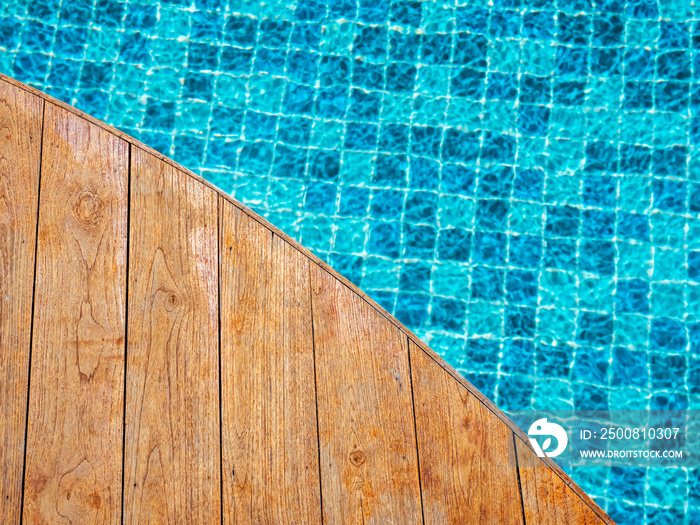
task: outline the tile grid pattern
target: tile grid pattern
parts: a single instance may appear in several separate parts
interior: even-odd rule
[[[51,1],[3,3],[0,13],[0,69],[117,126],[212,180],[314,250],[420,335],[502,408],[698,408],[700,404],[700,175],[700,120],[695,119],[700,102],[700,25],[687,2],[546,0],[439,3],[360,1],[269,3],[79,1],[57,7]],[[671,520],[698,515],[700,475],[697,471],[588,469],[572,474],[620,522]],[[680,488],[674,495],[662,489],[670,483]]]

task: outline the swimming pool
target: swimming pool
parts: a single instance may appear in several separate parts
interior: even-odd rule
[[[60,8],[49,1],[12,1],[0,7],[0,71],[31,84],[129,133],[227,190],[330,263],[425,340],[502,409],[700,409],[700,119],[700,22],[689,2],[642,0],[508,0],[444,2],[361,0],[271,2],[76,0]],[[700,523],[700,471],[696,469],[588,469],[573,469],[571,475],[618,523]]]

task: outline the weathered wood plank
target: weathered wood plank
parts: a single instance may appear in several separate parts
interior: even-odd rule
[[[416,443],[414,429],[407,342],[406,336],[351,290],[322,268],[313,264],[311,271],[312,299],[318,397],[318,414],[324,523],[396,523],[409,524],[422,522]]]
[[[550,468],[516,435],[515,440],[522,492],[525,520],[527,524],[556,525],[562,524],[601,525],[605,522]]]
[[[224,523],[246,524],[321,523],[321,515],[312,331],[308,259],[287,243],[229,203],[221,199],[221,300],[222,418],[224,490]]]
[[[5,82],[0,82],[0,444],[0,523],[19,523],[25,441],[27,402],[27,388],[31,332],[39,173],[42,132],[43,100]]]
[[[521,505],[511,430],[420,348],[410,341],[411,366],[425,523],[429,524],[468,523],[474,521],[481,523],[523,524]]]
[[[121,512],[121,488],[127,224],[128,144],[78,117],[51,104],[46,105],[42,160],[29,418],[24,507],[24,523],[119,523]]]
[[[125,458],[124,523],[220,523],[220,448],[219,403],[217,194],[213,191],[146,152],[132,148],[129,292]]]

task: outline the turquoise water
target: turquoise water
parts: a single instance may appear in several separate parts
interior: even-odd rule
[[[219,185],[330,263],[414,331],[503,409],[700,409],[700,53],[700,18],[690,2],[643,0],[509,0],[437,2],[358,0],[275,2],[73,0],[67,3],[36,0],[5,2],[0,9],[0,71],[35,86],[129,133]],[[700,523],[700,471],[696,469],[612,469],[573,469],[571,475],[619,523]]]

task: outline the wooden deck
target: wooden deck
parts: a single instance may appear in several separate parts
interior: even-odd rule
[[[523,433],[481,394],[405,328],[349,282],[273,226],[205,181],[121,132],[12,79],[0,76],[0,438],[0,523],[78,524],[113,523],[252,524],[343,523],[510,524],[613,523],[553,462],[537,458]]]

